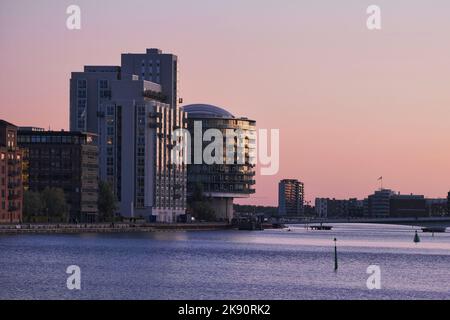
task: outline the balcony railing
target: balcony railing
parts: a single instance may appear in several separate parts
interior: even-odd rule
[[[164,102],[167,100],[167,96],[160,92],[158,92],[151,90],[146,90],[143,92],[143,96],[147,98],[153,99],[159,101]]]

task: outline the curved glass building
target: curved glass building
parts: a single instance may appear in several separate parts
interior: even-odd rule
[[[189,196],[195,189],[197,185],[201,184],[205,196],[209,198],[218,220],[231,220],[233,216],[233,199],[246,197],[255,192],[254,186],[255,182],[256,144],[256,122],[247,118],[237,118],[223,108],[207,104],[191,104],[183,107],[183,111],[187,114],[188,129],[191,136],[191,158],[188,167],[187,190]],[[202,136],[210,129],[219,130],[223,136],[223,163],[206,164],[203,158],[200,163],[194,159],[194,141],[199,138],[194,136],[201,127]],[[212,142],[202,140],[202,150]],[[234,136],[229,133],[234,133]]]

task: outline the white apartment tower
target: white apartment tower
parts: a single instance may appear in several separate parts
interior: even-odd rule
[[[170,164],[171,150],[171,137],[174,130],[186,127],[185,114],[177,107],[176,91],[176,56],[169,54],[163,54],[158,49],[147,50],[155,67],[155,77],[146,74],[147,81],[141,74],[135,74],[134,61],[141,59],[139,54],[126,54],[121,57],[123,65],[119,67],[98,66],[85,67],[85,72],[72,72],[71,87],[71,129],[98,133],[100,178],[110,183],[115,191],[119,202],[119,214],[126,218],[144,218],[148,221],[157,222],[176,222],[179,216],[185,214],[186,204],[186,165],[174,165]]]

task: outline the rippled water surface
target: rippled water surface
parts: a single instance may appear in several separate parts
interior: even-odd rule
[[[211,231],[165,232],[126,234],[36,235],[0,236],[0,299],[450,299],[450,233],[430,235],[419,232],[422,242],[413,244],[414,228],[401,226],[361,225],[334,225],[333,231],[308,231],[301,227],[292,226],[290,232],[285,230],[245,231]],[[81,290],[67,290],[65,269],[70,265],[78,265],[81,269]],[[381,269],[381,290],[367,290],[366,281],[369,276],[366,272],[368,265],[378,265]],[[334,273],[334,236],[338,239],[339,270]]]

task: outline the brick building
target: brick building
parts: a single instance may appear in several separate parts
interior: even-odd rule
[[[0,223],[19,223],[22,219],[23,189],[22,184],[22,155],[17,145],[17,127],[14,125],[4,120],[0,120]]]

